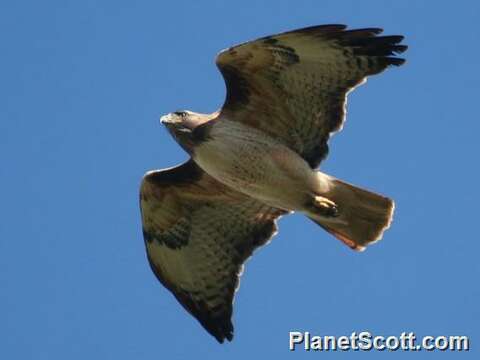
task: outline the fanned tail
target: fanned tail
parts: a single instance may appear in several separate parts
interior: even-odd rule
[[[367,245],[375,242],[381,239],[384,231],[390,226],[394,210],[394,202],[390,199],[381,195],[357,187],[334,178],[328,177],[330,184],[330,190],[322,196],[336,204],[336,216],[325,216],[325,212],[320,212],[308,211],[307,216],[316,223],[340,240],[353,249],[359,251],[363,251]]]

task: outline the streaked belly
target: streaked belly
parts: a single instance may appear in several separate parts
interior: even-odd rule
[[[263,201],[272,206],[293,210],[299,207],[304,200],[305,193],[309,191],[309,182],[313,180],[313,172],[305,161],[298,155],[283,145],[263,135],[241,132],[236,127],[228,132],[224,131],[220,134],[212,133],[212,139],[198,146],[195,150],[194,159],[201,168],[219,181],[236,190]]]

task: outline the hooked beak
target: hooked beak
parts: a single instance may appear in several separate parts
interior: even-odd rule
[[[171,122],[170,119],[170,114],[166,114],[168,115],[164,115],[160,117],[160,123],[165,124],[167,124]]]
[[[180,123],[180,121],[176,120],[175,117],[170,114],[166,114],[168,115],[161,116],[160,119],[160,123],[164,125],[168,128],[171,129],[175,128],[174,129],[179,132],[190,133],[191,129]]]

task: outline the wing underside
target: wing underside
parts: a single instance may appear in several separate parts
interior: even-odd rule
[[[197,318],[201,325],[220,342],[233,337],[233,326],[231,320],[233,298],[245,260],[251,255],[254,249],[266,243],[276,232],[275,220],[283,212],[264,205],[252,199],[226,188],[201,170],[192,160],[176,168],[153,172],[146,175],[141,186],[141,197],[140,201],[144,235],[148,260],[153,271],[162,284],[171,291],[184,308]]]
[[[377,36],[383,31],[378,28],[347,30],[345,25],[323,25],[288,32],[266,37],[227,49],[218,55],[216,62],[225,80],[227,91],[226,100],[220,114],[257,128],[280,140],[297,152],[314,168],[318,166],[320,162],[328,153],[327,142],[331,133],[340,130],[344,121],[346,98],[348,92],[364,81],[367,76],[380,73],[390,65],[398,66],[404,63],[404,59],[394,57],[408,48],[401,43],[403,36]]]

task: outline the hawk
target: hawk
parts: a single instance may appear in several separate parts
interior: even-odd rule
[[[316,169],[327,154],[329,136],[341,129],[344,121],[347,94],[370,75],[378,74],[391,65],[400,66],[405,60],[394,56],[407,50],[407,46],[400,44],[404,36],[379,36],[383,29],[373,28],[349,30],[343,25],[321,25],[265,37],[226,49],[217,56],[216,63],[226,82],[226,99],[222,108],[210,115],[188,111],[177,111],[161,117],[161,121],[179,144],[191,156],[188,161],[177,167],[147,172],[141,184],[140,203],[146,251],[149,263],[156,277],[199,322],[212,335],[221,343],[233,339],[232,303],[245,262],[256,248],[266,244],[277,231],[276,219],[294,211],[302,213],[351,248],[360,251],[380,238],[391,222],[394,206],[391,199],[349,184]]]

